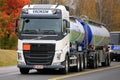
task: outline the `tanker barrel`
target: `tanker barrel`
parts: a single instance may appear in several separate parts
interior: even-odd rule
[[[70,42],[73,43],[77,42],[82,43],[84,39],[85,33],[84,35],[85,32],[82,24],[79,23],[75,17],[71,16],[70,17]]]
[[[98,22],[83,18],[82,19],[80,18],[74,17],[70,17],[70,23],[71,23],[70,27],[72,32],[70,32],[70,36],[71,34],[70,38],[71,40],[69,41],[73,42],[77,41],[83,45],[83,48],[88,48],[88,46],[92,44],[93,45],[97,46],[101,46],[108,45],[110,40],[110,34],[108,30],[104,27],[105,25],[105,24]],[[82,35],[82,36],[79,35],[83,34]]]

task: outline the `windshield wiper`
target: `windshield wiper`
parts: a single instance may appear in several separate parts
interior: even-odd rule
[[[38,30],[40,31],[34,30],[23,30],[22,33],[25,34],[48,34],[46,35],[51,34],[55,34],[57,33],[53,30]]]
[[[43,34],[55,34],[57,33],[53,30],[43,30]]]
[[[25,30],[21,33],[28,34],[37,34],[37,31],[35,30]]]

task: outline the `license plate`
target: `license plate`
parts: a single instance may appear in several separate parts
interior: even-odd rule
[[[43,69],[45,67],[42,65],[35,65],[34,68],[37,69]]]

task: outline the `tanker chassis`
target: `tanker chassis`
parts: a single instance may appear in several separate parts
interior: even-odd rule
[[[18,48],[17,52],[18,56],[18,65],[17,65],[21,73],[21,74],[25,74],[29,73],[29,70],[34,69],[38,71],[45,69],[52,69],[59,70],[63,73],[67,74],[71,68],[75,71],[81,71],[86,68],[89,67],[93,68],[97,68],[99,65],[108,66],[110,65],[110,57],[107,46],[109,42],[109,33],[104,26],[104,25],[91,21],[87,20],[84,20],[80,18],[72,17],[69,16],[69,8],[65,6],[61,5],[57,5],[43,4],[39,5],[35,4],[37,5],[28,5],[24,6],[21,13],[20,18],[15,21],[15,33],[17,34],[18,38]]]

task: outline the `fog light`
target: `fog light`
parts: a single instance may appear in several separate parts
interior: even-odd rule
[[[61,58],[62,51],[61,50],[59,51],[60,50],[56,51],[56,59],[58,60],[62,59]]]

